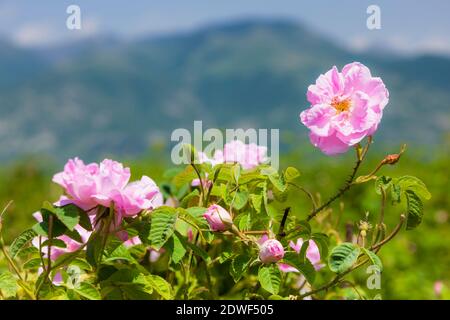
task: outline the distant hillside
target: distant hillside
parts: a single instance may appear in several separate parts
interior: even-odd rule
[[[284,21],[258,21],[252,20],[212,26],[190,33],[144,39],[130,43],[110,38],[99,39],[66,47],[34,51],[21,49],[0,42],[0,159],[11,159],[27,153],[47,153],[60,160],[75,155],[95,158],[105,154],[137,154],[146,150],[150,142],[160,137],[169,143],[171,130],[179,127],[192,128],[193,120],[203,120],[205,127],[231,128],[236,127],[279,128],[284,132],[290,131],[299,136],[299,142],[306,141],[305,129],[299,124],[298,113],[307,106],[305,95],[307,86],[315,81],[317,76],[334,65],[341,67],[351,61],[361,61],[370,67],[375,75],[383,77],[392,98],[377,136],[390,143],[407,142],[424,146],[438,142],[450,128],[450,59],[438,57],[424,57],[401,59],[397,57],[377,59],[374,55],[357,55],[347,51],[302,26]]]

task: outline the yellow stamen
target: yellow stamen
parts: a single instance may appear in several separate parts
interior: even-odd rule
[[[347,99],[340,101],[338,99],[334,98],[331,104],[339,113],[344,111],[348,111],[351,105],[351,103],[350,99]]]

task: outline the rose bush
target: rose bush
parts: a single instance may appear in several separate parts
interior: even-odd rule
[[[0,292],[2,298],[39,299],[180,299],[219,298],[228,283],[236,283],[229,289],[228,296],[249,299],[298,299],[323,298],[327,292],[339,289],[349,274],[365,265],[373,265],[381,272],[383,267],[378,251],[394,239],[405,225],[408,231],[420,225],[423,213],[423,201],[431,197],[423,181],[413,176],[390,177],[379,174],[385,165],[396,165],[404,150],[381,158],[378,165],[365,175],[357,175],[366,156],[388,100],[388,93],[381,79],[373,77],[368,68],[359,63],[346,65],[340,73],[336,67],[318,78],[316,84],[309,87],[307,97],[312,106],[300,114],[301,122],[310,129],[311,142],[327,154],[341,153],[353,146],[355,150],[355,163],[349,177],[332,197],[323,201],[302,186],[300,171],[292,166],[279,172],[266,164],[267,148],[232,140],[210,157],[188,146],[190,164],[185,167],[168,170],[159,186],[149,177],[144,176],[138,181],[130,182],[131,170],[118,162],[111,160],[88,164],[77,158],[69,160],[62,171],[54,176],[53,181],[62,187],[63,195],[56,203],[45,202],[35,216],[38,222],[20,235],[7,247],[3,241],[0,222],[0,246],[11,271],[0,276]],[[380,210],[373,225],[366,219],[343,230],[333,228],[331,206],[351,188],[370,182],[374,183],[374,190],[380,197]],[[389,204],[404,206],[405,210],[396,226],[387,226],[383,218]],[[286,205],[288,199],[301,196],[311,203],[311,212],[296,212]]]

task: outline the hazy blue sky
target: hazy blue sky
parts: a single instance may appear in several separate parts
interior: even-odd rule
[[[386,47],[408,53],[432,52],[450,54],[450,1],[442,0],[413,1],[403,0],[316,0],[312,1],[290,0],[164,0],[135,0],[131,1],[97,0],[0,0],[0,37],[5,37],[23,46],[42,46],[60,43],[98,34],[116,34],[127,38],[151,34],[155,34],[194,29],[208,24],[248,17],[285,17],[302,22],[333,39],[340,44],[358,49],[363,49],[369,46]],[[66,9],[69,4],[78,4],[81,8],[83,29],[79,31],[70,31],[64,26],[67,17]],[[370,30],[366,29],[367,8],[371,3],[381,7],[382,30]]]

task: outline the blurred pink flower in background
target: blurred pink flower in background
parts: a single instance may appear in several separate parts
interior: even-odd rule
[[[434,288],[433,286],[434,292],[437,298],[440,298],[442,294],[443,286],[443,282],[441,281],[436,281],[434,284]]]
[[[311,263],[314,266],[315,270],[320,270],[324,265],[320,263],[321,258],[319,249],[317,245],[313,240],[309,240],[308,247],[306,251],[306,257]],[[300,253],[301,248],[304,242],[302,238],[298,238],[296,243],[290,241],[289,245],[295,252]],[[299,272],[297,269],[287,264],[280,263],[279,266],[280,270],[284,272]]]
[[[228,230],[233,222],[230,214],[223,208],[216,204],[212,204],[207,210],[203,215],[203,216],[207,221],[210,226],[211,230],[216,231],[223,231]]]
[[[198,153],[199,163],[209,163],[213,166],[224,163],[239,163],[243,169],[252,169],[257,166],[267,161],[267,147],[259,146],[256,143],[246,144],[239,140],[234,140],[225,144],[223,150],[216,150],[213,157],[209,158],[205,153],[200,152]]]
[[[285,253],[282,245],[278,240],[274,239],[268,239],[263,242],[262,241],[263,237],[260,241],[261,244],[260,247],[259,257],[261,261],[262,262],[266,264],[276,262],[282,259],[283,258]],[[266,238],[265,236],[264,239]]]
[[[354,62],[346,65],[340,73],[335,66],[325,74],[318,77],[315,84],[308,87],[307,98],[311,104],[310,108],[300,113],[301,122],[310,129],[310,139],[313,145],[321,149],[325,154],[330,155],[338,154],[347,151],[349,147],[355,145],[368,135],[373,135],[377,128],[382,117],[384,108],[389,100],[389,93],[380,77],[372,77],[370,70],[361,63]]]

